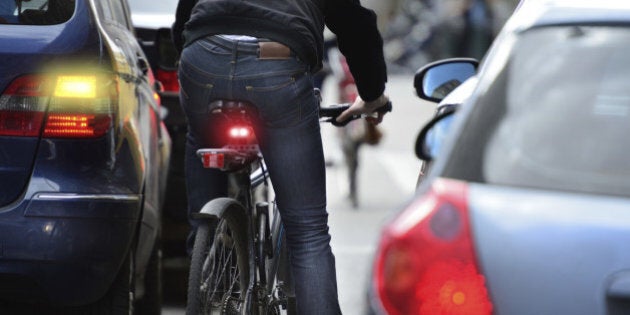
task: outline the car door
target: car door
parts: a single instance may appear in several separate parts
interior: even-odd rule
[[[159,145],[159,137],[169,135],[160,134],[161,120],[159,114],[159,107],[154,95],[152,84],[153,78],[145,56],[134,35],[130,20],[128,6],[126,0],[100,0],[93,2],[100,8],[99,13],[103,21],[103,26],[110,37],[108,42],[116,63],[114,67],[118,71],[121,78],[119,108],[120,117],[118,121],[121,129],[119,142],[127,141],[137,150],[135,163],[141,164],[143,172],[138,179],[143,188],[144,199],[136,259],[137,270],[143,270],[147,263],[157,235],[160,219],[160,191],[161,183],[160,174],[167,172],[160,172],[161,161]]]

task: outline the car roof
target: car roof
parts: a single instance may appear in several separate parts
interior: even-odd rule
[[[541,26],[550,25],[591,24],[596,25],[617,25],[630,24],[630,1],[625,0],[522,0],[511,19],[506,25],[506,28],[517,31]]]

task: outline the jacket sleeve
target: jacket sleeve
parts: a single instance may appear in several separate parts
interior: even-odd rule
[[[190,18],[192,10],[198,0],[179,0],[176,11],[175,21],[171,29],[173,42],[176,49],[180,54],[183,49],[184,43],[184,39],[182,35],[185,27],[185,24]]]
[[[366,101],[372,101],[384,93],[387,74],[383,51],[383,41],[377,26],[376,15],[373,11],[361,6],[359,0],[327,0],[324,12],[326,25],[337,37],[338,46],[341,53],[345,56],[358,88],[359,95]]]

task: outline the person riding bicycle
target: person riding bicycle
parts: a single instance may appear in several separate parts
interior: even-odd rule
[[[229,99],[250,102],[256,106],[261,121],[254,129],[270,175],[285,229],[299,314],[340,314],[334,256],[331,249],[326,200],[325,164],[318,116],[319,102],[313,87],[312,75],[322,66],[324,24],[336,34],[340,51],[346,56],[360,95],[348,110],[337,117],[340,122],[355,114],[370,114],[390,101],[384,93],[387,79],[382,38],[377,28],[375,12],[361,6],[359,0],[179,0],[173,31],[173,41],[180,52],[179,77],[181,86],[180,101],[188,119],[185,170],[190,213],[199,211],[207,201],[227,195],[227,175],[218,170],[203,168],[195,153],[200,147],[216,147],[222,140],[220,135],[209,132],[217,121],[210,121],[209,104],[215,99]],[[381,123],[384,113],[365,118],[374,124]]]

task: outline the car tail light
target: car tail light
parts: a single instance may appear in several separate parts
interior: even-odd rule
[[[91,138],[103,136],[112,126],[113,119],[117,106],[117,85],[114,80],[94,75],[59,75],[55,76],[35,75],[26,75],[13,81],[0,98],[0,136],[18,136],[33,137],[41,135],[48,138]]]
[[[50,80],[42,76],[32,75],[20,77],[13,81],[0,97],[0,136],[13,136],[34,137],[40,134],[45,111],[50,96],[51,84]]]
[[[157,69],[157,80],[161,82],[163,86],[165,92],[179,92],[180,88],[177,73],[177,71],[173,71],[161,69]]]
[[[491,314],[492,306],[485,283],[485,278],[478,270],[472,242],[466,201],[467,185],[462,182],[445,179],[437,179],[428,192],[405,210],[384,229],[381,243],[377,252],[375,268],[375,286],[376,292],[387,314],[466,314]]]

